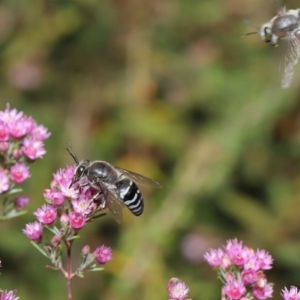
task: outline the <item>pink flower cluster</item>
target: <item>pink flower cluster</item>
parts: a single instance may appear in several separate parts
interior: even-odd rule
[[[70,166],[65,169],[61,169],[53,175],[53,179],[50,185],[50,189],[44,189],[44,196],[47,202],[47,203],[38,208],[34,214],[38,220],[34,222],[27,224],[23,232],[30,240],[38,244],[42,244],[43,232],[43,228],[46,226],[52,228],[56,234],[51,244],[56,248],[62,240],[66,241],[71,240],[77,235],[78,231],[84,227],[90,221],[99,216],[98,212],[102,210],[101,199],[93,199],[93,195],[98,193],[89,186],[84,188],[80,188],[78,183],[72,185],[72,181],[74,176],[75,166]],[[101,246],[95,250],[93,256],[99,264],[103,264],[112,259],[112,254],[110,249],[104,246]]]
[[[2,291],[0,296],[0,300],[18,300],[19,298],[20,297],[16,297],[14,293],[14,291],[8,291],[4,290],[6,291]]]
[[[189,291],[189,289],[184,282],[177,278],[171,278],[168,283],[166,287],[168,292],[169,292],[169,300],[192,300],[186,298]]]
[[[289,291],[286,287],[282,290],[282,294],[281,294],[284,300],[300,300],[300,291],[298,291],[298,290],[295,286],[291,286],[290,290]]]
[[[273,259],[269,253],[264,250],[254,250],[245,246],[236,239],[232,240],[229,240],[224,248],[212,249],[204,255],[206,261],[217,270],[219,276],[224,284],[222,291],[226,296],[226,298],[234,300],[249,298],[247,299],[253,298],[263,300],[272,297],[273,289],[272,284],[268,283],[264,271],[272,268]]]
[[[24,115],[23,112],[19,112],[15,109],[10,109],[9,104],[4,111],[0,111],[0,159],[1,163],[0,172],[0,194],[9,191],[14,186],[21,183],[25,180],[30,177],[29,167],[26,164],[26,162],[33,161],[43,156],[46,152],[44,146],[43,141],[51,135],[44,126],[37,124],[35,120],[31,117]]]

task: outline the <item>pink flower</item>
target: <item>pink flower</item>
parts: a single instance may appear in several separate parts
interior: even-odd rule
[[[171,278],[168,283],[166,287],[168,292],[169,292],[169,298],[173,300],[183,300],[186,298],[189,291],[189,289],[185,283],[179,279],[177,278]]]
[[[0,152],[6,152],[9,148],[9,143],[7,142],[0,142]]]
[[[14,149],[13,152],[13,157],[16,159],[18,159],[22,157],[23,153],[22,149],[21,149],[17,148],[19,149]]]
[[[61,206],[64,202],[65,199],[62,193],[59,191],[51,189],[45,189],[43,194],[45,198],[49,200],[52,205],[57,206]]]
[[[2,291],[0,298],[0,300],[18,300],[19,298],[20,297],[16,297],[14,294],[14,291],[9,291],[3,290],[5,291]]]
[[[24,196],[20,196],[16,198],[14,202],[14,207],[18,210],[24,209],[28,204],[29,202],[29,197]]]
[[[112,258],[112,250],[110,248],[103,245],[101,246],[96,248],[96,249],[94,253],[96,259],[99,264],[104,264],[111,260]]]
[[[227,282],[231,281],[236,279],[235,274],[232,272],[227,272],[224,274],[224,278],[226,281]]]
[[[79,199],[73,199],[72,202],[71,201],[74,211],[82,214],[87,215],[92,211],[92,207],[93,201],[89,199],[83,195],[80,195]]]
[[[265,287],[267,283],[267,279],[264,273],[262,272],[264,271],[258,271],[257,274],[257,278],[256,285],[261,288]]]
[[[8,190],[9,188],[9,181],[8,176],[7,176],[5,171],[1,170],[0,171],[0,194]]]
[[[252,283],[256,282],[257,278],[257,272],[255,270],[249,269],[247,270],[243,270],[241,274],[241,277],[244,283],[247,284],[254,284]]]
[[[243,283],[237,280],[233,280],[228,282],[227,282],[224,287],[224,291],[226,295],[227,295],[229,299],[239,299],[243,296],[246,291],[246,289]]]
[[[49,205],[43,205],[42,207],[37,209],[37,210],[34,214],[41,223],[46,225],[50,225],[54,224],[55,221],[57,216],[57,212],[55,208],[53,206]]]
[[[10,175],[13,182],[17,183],[21,183],[25,180],[30,177],[29,168],[29,167],[22,163],[17,163],[11,167],[10,170]]]
[[[7,106],[5,110],[4,111],[0,111],[0,119],[3,123],[8,124],[14,122],[14,121],[19,119],[24,116],[22,112],[18,112],[16,109],[12,109],[11,111],[9,104],[7,104]]]
[[[258,271],[260,268],[260,263],[257,259],[256,255],[252,255],[244,265],[244,270],[253,270]]]
[[[85,245],[82,249],[81,251],[82,255],[86,256],[87,255],[90,253],[90,246],[89,245]]]
[[[29,159],[34,160],[38,158],[42,158],[42,157],[46,152],[44,148],[42,147],[44,146],[42,141],[36,140],[32,138],[26,138],[23,140],[23,144],[22,149],[24,153]]]
[[[42,236],[43,229],[42,225],[38,222],[37,221],[32,223],[26,224],[26,229],[23,229],[23,233],[31,240],[38,243],[41,240]]]
[[[3,142],[8,141],[9,137],[9,131],[7,127],[4,123],[0,122],[0,141]]]
[[[272,257],[267,251],[263,250],[258,250],[256,251],[256,255],[257,261],[258,261],[260,265],[260,269],[264,270],[273,268],[272,267],[273,259]]]
[[[284,300],[300,300],[300,291],[299,293],[297,287],[293,286],[292,285],[289,291],[285,286],[285,289],[283,289],[281,294]]]
[[[69,218],[67,214],[66,213],[62,213],[62,215],[60,217],[60,223],[63,225],[67,225],[69,222]]]
[[[232,262],[237,266],[241,266],[245,264],[248,260],[251,254],[251,251],[249,251],[249,248],[245,247],[242,246],[242,242],[238,242],[237,238],[233,240],[231,240],[227,241],[226,250]]]
[[[82,228],[85,224],[86,223],[86,219],[84,215],[80,213],[74,212],[74,211],[69,214],[69,223],[72,228],[76,230],[78,230]]]
[[[48,132],[47,128],[41,125],[40,125],[38,126],[37,126],[32,130],[31,135],[33,139],[42,141],[43,140],[47,139],[47,138],[52,134]]]
[[[253,295],[256,299],[263,300],[267,299],[272,297],[273,289],[272,285],[270,284],[266,284],[265,286],[261,288],[262,287],[254,286],[253,291]]]
[[[20,138],[26,135],[27,134],[27,130],[25,126],[24,125],[24,120],[23,118],[19,118],[19,119],[13,121],[9,123],[8,124],[8,128],[11,136],[15,138]]]
[[[24,127],[26,128],[26,132],[31,135],[32,135],[32,132],[37,125],[36,121],[31,117],[25,116],[24,115],[22,119],[23,121]]]
[[[64,196],[65,197],[71,199],[75,199],[77,198],[79,194],[79,190],[75,190],[73,186],[71,188],[70,186],[72,182],[73,176],[74,176],[75,166],[69,166],[65,169],[61,169],[58,171],[53,175],[54,179],[51,184],[51,188],[55,188],[60,190]]]
[[[221,249],[210,249],[209,252],[208,252],[204,254],[204,258],[208,263],[210,265],[214,267],[220,267],[224,256],[225,254],[223,250]]]
[[[222,262],[220,267],[224,270],[225,270],[230,266],[231,266],[232,263],[227,253],[226,252],[223,258],[222,257]]]

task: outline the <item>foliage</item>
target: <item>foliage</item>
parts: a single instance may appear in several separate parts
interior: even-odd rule
[[[3,0],[0,5],[0,59],[2,64],[0,81],[1,111],[5,108],[7,102],[44,124],[52,134],[45,144],[46,158],[31,166],[32,176],[22,188],[31,199],[27,215],[6,223],[0,229],[4,238],[0,244],[0,256],[3,263],[1,280],[6,289],[17,289],[21,299],[60,299],[64,286],[59,275],[43,269],[47,259],[37,257],[21,230],[25,223],[32,222],[32,214],[43,202],[43,190],[49,186],[53,171],[74,163],[65,149],[71,139],[79,158],[102,159],[124,168],[143,174],[160,182],[165,188],[160,191],[143,191],[145,202],[145,213],[138,219],[125,211],[123,223],[119,225],[110,217],[101,218],[85,231],[86,240],[94,240],[94,246],[105,243],[114,249],[114,259],[106,268],[106,277],[103,272],[86,275],[87,280],[75,287],[77,299],[149,299],[166,299],[165,282],[176,275],[188,283],[191,299],[214,299],[219,296],[220,287],[202,257],[209,247],[220,247],[227,238],[238,237],[253,248],[266,249],[275,259],[275,268],[267,275],[275,285],[274,299],[280,299],[280,290],[285,286],[300,286],[298,276],[300,244],[298,240],[300,203],[299,124],[300,109],[298,93],[300,72],[296,71],[292,87],[288,90],[281,90],[279,70],[283,47],[270,48],[258,36],[240,37],[251,30],[242,20],[246,19],[258,26],[271,18],[277,10],[275,1],[221,1],[168,0],[164,1],[124,0],[23,1]],[[299,6],[297,1],[288,1],[287,6],[292,9]]]

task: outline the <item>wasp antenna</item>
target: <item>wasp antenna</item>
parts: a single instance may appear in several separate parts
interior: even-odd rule
[[[261,29],[259,27],[253,24],[249,21],[245,19],[243,20],[245,24],[249,26],[254,28],[259,31]]]
[[[258,32],[252,32],[248,33],[245,34],[241,36],[243,37],[244,36],[246,36],[254,34],[258,34]]]
[[[77,166],[79,164],[79,160],[78,160],[76,155],[72,147],[71,141],[69,141],[68,146],[66,149],[70,155],[71,155],[74,160]]]

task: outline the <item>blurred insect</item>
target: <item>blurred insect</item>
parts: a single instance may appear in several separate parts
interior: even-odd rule
[[[298,34],[300,33],[300,9],[296,9],[286,10],[285,6],[279,10],[278,14],[269,21],[263,24],[260,29],[256,32],[251,32],[245,35],[255,34],[259,34],[262,39],[267,43],[277,48],[280,39],[285,40],[287,47],[284,59],[284,63],[283,67],[281,71],[282,75],[282,79],[281,84],[282,88],[288,88],[291,84],[294,72],[294,67],[297,63],[299,59],[300,53],[300,43]]]
[[[94,200],[98,199],[102,194],[104,198],[104,203],[102,204],[102,208],[108,208],[117,222],[120,223],[122,219],[122,210],[125,204],[133,214],[137,216],[142,215],[144,208],[144,201],[140,190],[137,184],[147,185],[156,188],[161,188],[161,185],[151,179],[139,174],[117,167],[113,166],[107,162],[99,160],[94,161],[84,160],[79,162],[72,148],[70,142],[67,150],[74,160],[77,166],[75,170],[73,179],[71,185],[84,179],[87,182],[79,186],[90,186],[99,192],[93,197]]]

